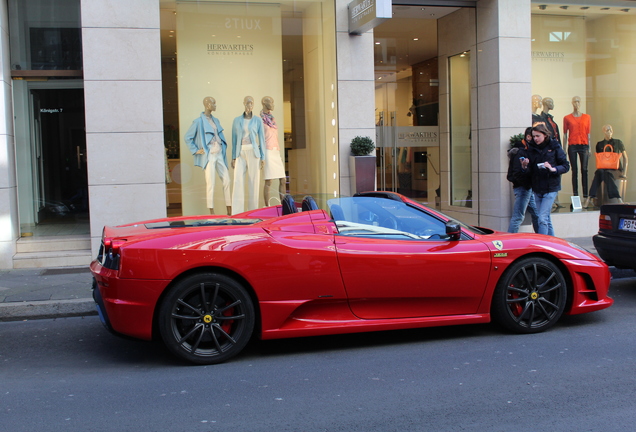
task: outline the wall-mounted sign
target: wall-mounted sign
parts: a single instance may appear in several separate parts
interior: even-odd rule
[[[359,35],[375,27],[391,17],[392,13],[392,4],[391,0],[355,0],[348,4],[349,20],[349,34]]]

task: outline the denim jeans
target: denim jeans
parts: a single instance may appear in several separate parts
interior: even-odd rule
[[[584,199],[588,197],[588,169],[589,145],[568,145],[568,155],[571,166],[572,177],[573,195],[575,196],[579,196],[578,189],[578,165],[577,156],[580,160],[581,166],[581,179]]]
[[[515,196],[515,201],[509,226],[508,232],[513,233],[517,233],[521,224],[525,217],[526,210],[530,213],[534,232],[538,232],[538,211],[535,202],[534,194],[533,194],[532,189],[527,189],[523,187],[513,188]]]
[[[557,192],[551,192],[547,193],[534,193],[535,201],[538,210],[539,226],[538,234],[545,234],[554,236],[554,230],[551,221],[551,214],[552,206],[557,196]]]

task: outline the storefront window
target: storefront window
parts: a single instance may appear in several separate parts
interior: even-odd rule
[[[82,70],[82,53],[80,19],[80,5],[78,0],[9,0],[9,6],[11,39],[11,69],[15,71],[26,70]]]
[[[320,1],[268,3],[252,2],[177,1],[162,8],[162,51],[163,61],[165,144],[171,175],[168,193],[170,214],[237,213],[280,202],[282,194],[313,195],[320,201],[338,194],[337,161],[331,155],[337,154],[335,51],[334,3]]]
[[[636,64],[636,8],[610,6],[599,1],[582,2],[580,4],[563,6],[536,2],[532,3],[532,63],[533,121],[541,121],[551,128],[569,156],[572,167],[562,178],[562,189],[559,195],[559,205],[569,212],[571,197],[578,196],[584,205],[591,189],[595,199],[589,199],[590,208],[618,200],[603,181],[595,184],[596,163],[595,156],[597,148],[607,143],[607,125],[611,126],[614,152],[624,147],[625,154],[630,156],[635,144],[635,126],[632,120],[636,114],[635,100],[636,90],[632,83]],[[613,170],[614,181],[622,200],[628,201],[636,199],[635,187],[623,157],[622,170]],[[585,153],[582,148],[589,149],[590,158],[582,157]]]

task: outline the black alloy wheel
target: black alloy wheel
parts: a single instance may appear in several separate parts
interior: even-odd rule
[[[168,349],[180,358],[199,364],[214,364],[222,362],[238,354],[250,340],[254,328],[255,316],[253,303],[247,291],[235,280],[223,275],[212,273],[203,273],[190,276],[176,284],[170,291],[160,306],[159,315],[159,328],[161,336]]]
[[[492,314],[493,320],[508,329],[516,333],[537,333],[548,329],[556,323],[564,311],[567,299],[567,288],[565,279],[560,269],[553,263],[547,259],[535,257],[530,257],[518,261],[508,268],[500,280],[494,293],[492,305]]]

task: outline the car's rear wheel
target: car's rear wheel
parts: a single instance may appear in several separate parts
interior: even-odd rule
[[[559,268],[552,262],[543,258],[531,257],[520,260],[508,268],[500,280],[495,291],[492,304],[492,316],[495,321],[504,327],[516,333],[534,333],[546,330],[556,323],[564,311],[567,299],[567,288],[565,279]]]
[[[172,288],[161,304],[159,312],[159,328],[161,336],[168,349],[178,356],[188,361],[199,364],[213,364],[222,362],[238,354],[248,342],[254,329],[255,315],[253,303],[247,291],[235,280],[223,275],[212,273],[203,273],[190,276],[179,282]]]

